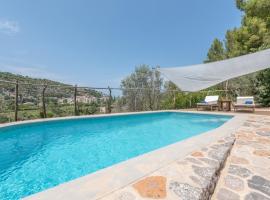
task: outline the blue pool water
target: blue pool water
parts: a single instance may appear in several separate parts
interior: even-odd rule
[[[39,123],[35,123],[13,126],[4,128],[0,128],[0,200],[11,200],[18,199],[90,173],[142,154],[176,142],[199,134],[218,127],[231,118],[230,116],[206,115],[183,113],[164,112],[158,113],[129,115],[93,118],[51,121]]]

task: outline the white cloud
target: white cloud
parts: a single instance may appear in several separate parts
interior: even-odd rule
[[[18,22],[14,21],[4,20],[0,20],[0,32],[7,34],[14,34],[19,32],[20,30],[20,28]]]

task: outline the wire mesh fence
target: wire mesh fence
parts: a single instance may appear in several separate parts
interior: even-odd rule
[[[78,115],[84,115],[104,113],[112,113],[112,103],[116,101],[117,97],[113,94],[112,90],[119,91],[119,89],[101,88],[79,87],[80,86],[62,85],[36,84],[29,83],[0,80],[0,123],[32,119],[43,118],[60,117]]]
[[[222,98],[233,98],[234,94],[227,90],[221,90],[203,91],[195,93],[189,93],[180,91],[176,89],[160,88],[116,88],[106,87],[100,88],[75,86],[69,85],[35,84],[29,83],[0,80],[0,123],[41,118],[46,118],[72,116],[111,113],[147,111],[170,109],[192,108],[196,107],[196,103],[202,101],[206,95],[218,95]]]

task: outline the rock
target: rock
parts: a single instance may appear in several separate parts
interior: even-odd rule
[[[136,198],[132,193],[128,192],[124,192],[122,193],[115,198],[115,200],[135,200]]]
[[[222,188],[218,191],[217,195],[217,199],[220,200],[239,200],[240,198],[241,197],[237,194],[231,191],[224,188]]]
[[[220,165],[218,161],[212,159],[206,158],[200,158],[200,160],[212,167],[213,167],[217,169],[221,166]]]
[[[259,191],[270,196],[270,181],[260,176],[253,176],[252,179],[248,180],[248,186],[251,188]]]
[[[197,159],[188,157],[189,158],[184,159],[187,161],[191,162],[191,163],[200,165],[203,163],[198,160]]]
[[[254,143],[253,141],[246,141],[238,139],[236,142],[237,145],[250,145]]]
[[[215,144],[211,146],[210,147],[210,148],[215,149],[223,148],[226,147],[230,147],[232,144],[232,142],[228,142],[220,144]]]
[[[258,128],[261,127],[257,124],[253,123],[248,123],[246,122],[242,125],[248,127],[253,127]]]
[[[253,134],[243,133],[239,134],[236,135],[237,140],[249,141],[253,140],[254,136]]]
[[[259,137],[259,139],[258,137],[256,141],[261,144],[265,144],[269,145],[270,143],[270,139],[263,138]]]
[[[249,164],[249,161],[244,158],[241,157],[231,156],[231,163],[236,164]]]
[[[238,178],[233,176],[228,175],[224,178],[225,186],[231,189],[236,191],[240,191],[244,189],[244,181]]]
[[[207,188],[208,186],[208,181],[207,181],[203,178],[199,177],[201,178],[199,178],[195,176],[190,176],[189,178],[195,183],[199,185],[201,189],[202,188]]]
[[[194,157],[204,157],[203,153],[199,151],[195,151],[197,152],[193,152],[191,155]]]
[[[219,161],[224,162],[227,156],[229,149],[228,147],[221,146],[216,149],[210,150],[208,154],[209,157]]]
[[[201,167],[192,165],[192,167],[195,173],[200,176],[208,180],[210,180],[215,177],[216,170],[214,168],[206,167]]]
[[[270,134],[270,130],[264,130],[256,132],[256,134],[263,136],[268,136],[269,138]]]
[[[178,163],[176,164],[183,165],[188,165],[190,163],[185,160],[181,160],[176,162]]]
[[[233,143],[235,140],[235,135],[234,135],[230,137],[226,137],[225,139],[228,143],[229,142]]]
[[[228,171],[228,173],[239,176],[243,178],[245,178],[249,177],[252,173],[251,171],[246,168],[235,165],[230,165]]]
[[[270,151],[268,150],[257,150],[253,151],[253,154],[257,156],[266,157],[270,156]]]
[[[157,199],[161,198],[165,198],[167,193],[166,192],[166,177],[158,176],[150,176],[152,177],[148,177],[138,182],[133,185],[134,189],[140,194],[140,196],[148,198],[153,198]]]
[[[196,187],[194,187],[186,183],[172,182],[171,182],[169,186],[169,189],[173,191],[179,198],[179,199],[184,200],[201,200],[203,195],[202,194],[203,191],[200,189]]]
[[[259,193],[255,192],[253,192],[249,193],[249,194],[245,196],[245,200],[270,200],[270,198],[268,198],[265,196]]]
[[[201,151],[205,152],[209,149],[207,147],[203,147],[201,150]]]
[[[244,126],[251,127],[252,124],[247,122],[246,122],[242,125]]]

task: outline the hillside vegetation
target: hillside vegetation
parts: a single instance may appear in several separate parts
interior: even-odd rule
[[[42,108],[41,110],[42,95],[42,91],[45,85],[47,85],[45,93],[45,97],[46,107],[48,111],[48,117],[54,117],[72,115],[74,114],[74,105],[73,101],[74,97],[74,86],[51,80],[47,79],[42,79],[19,75],[14,74],[7,72],[0,72],[0,122],[12,121],[14,120],[15,98],[15,84],[4,82],[9,81],[14,82],[18,81],[19,89],[18,95],[19,111],[19,120],[32,119],[43,117]],[[79,114],[92,114],[98,112],[98,108],[105,105],[100,99],[103,97],[103,94],[97,91],[90,89],[84,88],[77,90],[77,96],[84,100],[84,97],[86,100],[82,102],[78,101],[78,106]],[[91,97],[94,101],[88,101]]]

